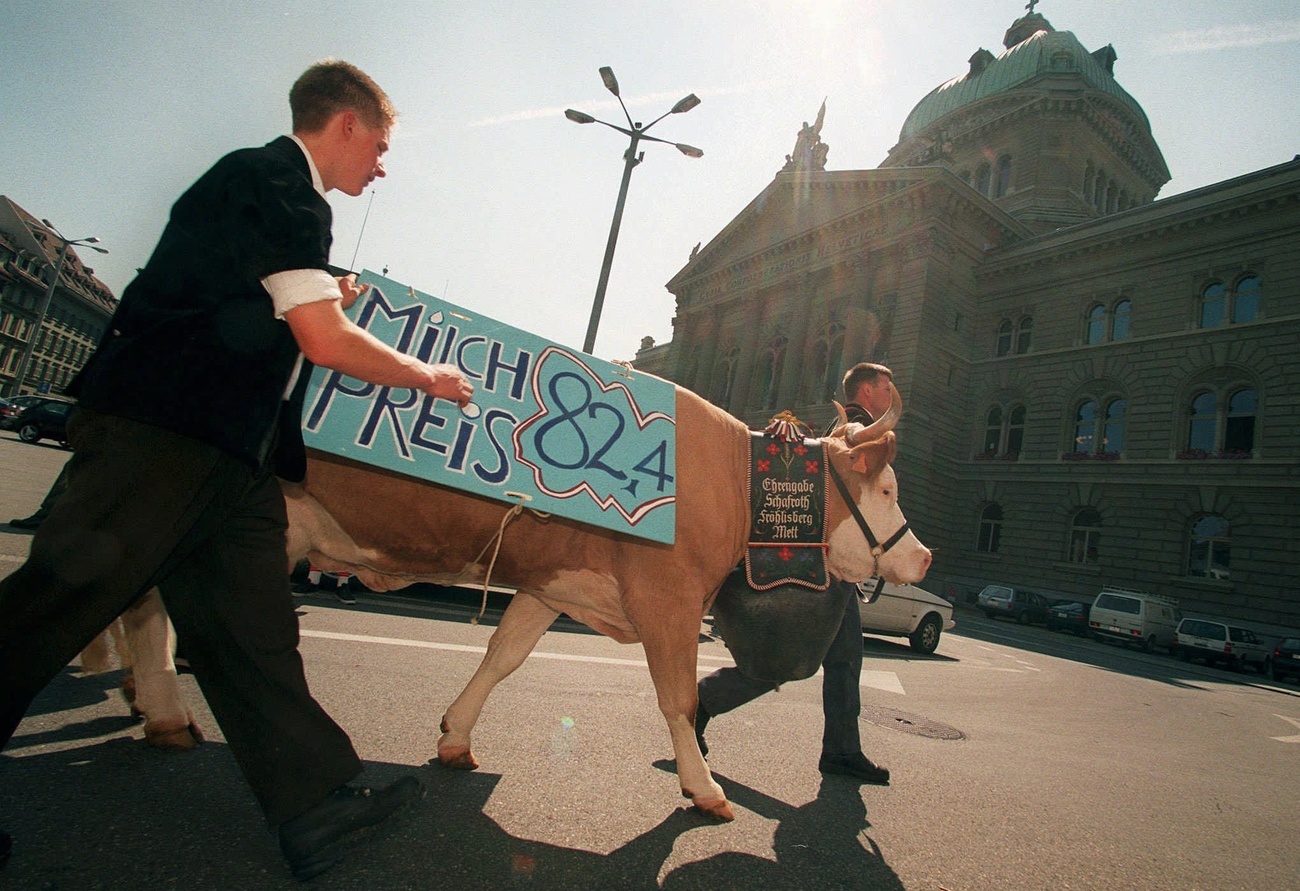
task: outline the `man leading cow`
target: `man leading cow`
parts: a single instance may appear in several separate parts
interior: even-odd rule
[[[891,776],[888,769],[871,761],[862,753],[859,726],[860,700],[860,678],[863,659],[862,629],[856,586],[843,580],[834,583],[851,587],[839,628],[822,663],[824,728],[819,770],[823,773],[849,776],[868,784],[887,785]],[[717,670],[698,682],[699,703],[695,720],[695,729],[701,752],[708,753],[703,733],[709,720],[734,709],[776,688],[774,683],[749,678],[733,665]],[[859,363],[851,368],[843,379],[847,421],[866,425],[882,416],[890,407],[892,372],[886,366],[870,363]]]

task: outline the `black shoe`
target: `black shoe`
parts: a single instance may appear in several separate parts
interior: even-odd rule
[[[425,787],[415,776],[406,776],[382,789],[346,785],[332,791],[324,801],[309,811],[282,824],[279,828],[280,845],[296,880],[307,881],[343,861],[346,850],[364,838],[392,815],[414,804],[425,796]]]
[[[340,585],[334,592],[338,601],[346,605],[354,605],[358,602],[346,585]]]
[[[45,518],[38,513],[29,517],[12,519],[8,523],[9,526],[16,528],[28,530],[36,530],[42,523]]]
[[[704,736],[704,731],[711,716],[704,707],[702,703],[698,703],[694,726],[698,745],[702,755],[707,756],[709,749]]]
[[[822,754],[819,761],[818,770],[825,774],[833,774],[854,777],[863,783],[877,785],[889,785],[890,773],[888,769],[877,765],[865,757],[861,752],[843,755]]]
[[[291,582],[290,588],[292,595],[302,595],[312,593],[318,590],[317,586],[309,582]]]

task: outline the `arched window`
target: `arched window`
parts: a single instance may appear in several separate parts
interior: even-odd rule
[[[1099,513],[1091,508],[1081,508],[1072,517],[1068,557],[1069,562],[1083,564],[1094,564],[1098,562],[1099,543],[1101,531],[1101,518]]]
[[[1011,157],[1004,155],[998,159],[997,163],[993,197],[1000,198],[1006,195],[1010,191],[1011,175]]]
[[[1211,392],[1202,392],[1193,397],[1190,407],[1187,437],[1187,450],[1196,452],[1213,453],[1216,447],[1217,411],[1215,395]]]
[[[997,553],[1000,545],[1000,538],[1003,515],[1001,507],[996,504],[989,504],[983,510],[980,517],[976,549],[985,553]]]
[[[991,174],[991,166],[986,162],[981,164],[976,168],[974,187],[983,195],[990,196]]]
[[[1004,453],[1009,456],[1018,456],[1023,445],[1026,411],[1025,406],[1017,406],[1011,410],[1008,416],[1006,442]]]
[[[1105,208],[1104,204],[1106,191],[1107,181],[1104,172],[1098,171],[1094,184],[1092,196],[1092,204],[1099,212],[1104,212]]]
[[[1095,170],[1093,165],[1090,161],[1085,168],[1082,191],[1085,201],[1089,200],[1092,193],[1095,174]]]
[[[1231,543],[1229,523],[1219,515],[1210,514],[1201,517],[1192,525],[1189,537],[1187,571],[1193,577],[1225,580],[1229,579]]]
[[[1105,341],[1106,329],[1106,310],[1103,305],[1098,304],[1088,311],[1085,343],[1090,344],[1097,344]]]
[[[739,352],[738,348],[733,348],[724,353],[719,363],[716,375],[714,391],[715,396],[714,400],[715,404],[724,409],[729,409],[733,392],[738,361]]]
[[[1116,303],[1113,311],[1112,334],[1112,340],[1117,341],[1125,340],[1129,334],[1131,307],[1131,300],[1123,299]]]
[[[1251,453],[1253,449],[1256,411],[1256,393],[1253,389],[1243,388],[1229,394],[1224,429],[1223,451],[1230,454]]]
[[[1257,408],[1257,392],[1251,387],[1239,387],[1231,390],[1222,399],[1215,391],[1203,390],[1193,397],[1187,410],[1187,440],[1181,458],[1248,458],[1253,455]]]
[[[1201,293],[1200,328],[1212,328],[1222,324],[1226,317],[1225,308],[1227,296],[1227,289],[1221,282],[1215,282],[1205,287]]]
[[[1029,316],[1020,321],[1017,329],[1016,350],[1017,354],[1023,354],[1028,352],[1030,348],[1032,335],[1033,321]]]
[[[845,337],[845,327],[837,324],[832,326],[827,337],[826,363],[820,395],[822,402],[834,398],[841,384],[843,356]]]
[[[769,342],[760,371],[760,375],[758,391],[760,395],[759,406],[764,409],[773,409],[778,395],[786,352],[787,338],[778,336]]]
[[[983,449],[983,453],[990,456],[996,455],[1001,444],[1002,430],[1002,411],[1000,407],[994,407],[988,413],[986,422]]]
[[[807,371],[803,376],[800,389],[801,401],[807,405],[821,400],[824,379],[829,373],[828,366],[827,345],[824,339],[819,338],[812,344],[811,352],[806,365]]]
[[[1262,279],[1256,275],[1247,275],[1239,280],[1234,289],[1231,318],[1234,323],[1242,323],[1254,321],[1258,315],[1262,286]]]
[[[1126,399],[1114,399],[1106,407],[1103,435],[1098,449],[1099,453],[1120,454],[1123,448],[1126,405]]]
[[[1093,452],[1096,439],[1097,413],[1097,403],[1093,400],[1087,400],[1080,404],[1076,410],[1074,424],[1074,436],[1072,452],[1080,454],[1089,454]]]
[[[1011,351],[1013,328],[1012,324],[1010,320],[1005,320],[999,325],[996,346],[996,354],[998,357],[1009,355]]]

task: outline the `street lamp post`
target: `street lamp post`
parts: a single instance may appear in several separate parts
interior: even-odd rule
[[[106,255],[109,250],[96,246],[100,240],[94,236],[77,239],[67,239],[48,219],[42,219],[42,223],[54,237],[61,242],[51,280],[42,299],[34,325],[29,335],[14,382],[11,395],[19,395],[29,370],[35,346],[65,266],[68,252],[72,246],[83,246]]]
[[[607,66],[599,69],[604,85],[619,101],[628,124],[626,128],[597,119],[590,115],[571,109],[565,110],[565,117],[578,124],[599,123],[630,137],[630,143],[624,157],[625,165],[584,343],[583,351],[592,355],[602,308],[632,171],[643,160],[644,152],[637,153],[638,144],[643,141],[658,142],[672,145],[685,155],[694,158],[702,157],[703,151],[695,147],[646,135],[646,131],[668,115],[687,112],[699,104],[700,100],[693,92],[680,100],[667,112],[646,126],[632,120],[621,98],[617,81],[611,68]]]

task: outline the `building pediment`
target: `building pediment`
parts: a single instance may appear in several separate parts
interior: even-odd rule
[[[946,170],[936,167],[921,167],[779,174],[736,218],[702,249],[665,286],[679,297],[688,290],[704,296],[715,287],[743,288],[836,261],[845,253],[883,247],[925,218],[942,212],[947,223],[964,211],[1011,240],[1027,236],[1029,231]]]

